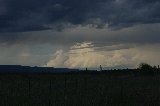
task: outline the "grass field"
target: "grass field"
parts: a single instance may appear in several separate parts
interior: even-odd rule
[[[0,74],[0,106],[160,106],[160,75],[150,76],[117,76],[102,74]]]

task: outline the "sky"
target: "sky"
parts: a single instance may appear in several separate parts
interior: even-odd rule
[[[57,67],[80,68],[96,68],[101,65],[107,68],[136,68],[140,63],[144,62],[152,65],[156,65],[160,64],[160,27],[160,0],[0,0],[0,64],[15,65],[19,64],[21,65],[40,66]]]

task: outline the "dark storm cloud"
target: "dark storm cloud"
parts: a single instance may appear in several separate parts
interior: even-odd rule
[[[155,23],[159,23],[160,21],[160,11],[159,13],[160,5],[160,1],[158,0],[123,0],[37,0],[1,0],[0,11],[0,32],[14,32],[35,31],[53,29],[61,29],[65,28],[66,24],[66,23],[70,23],[71,25],[75,25],[79,24],[83,25],[92,24],[98,28],[102,28],[105,24],[107,24],[112,28],[119,28],[128,27],[136,24]]]
[[[74,24],[79,24],[84,23],[87,17],[85,17],[88,11],[89,12],[94,7],[96,7],[97,3],[98,3],[104,0],[97,1],[95,0],[88,0],[84,1],[76,0],[38,0],[39,1],[33,0],[6,0],[4,4],[6,7],[7,11],[0,16],[0,23],[1,32],[11,32],[16,31],[18,32],[25,31],[42,30],[51,29],[47,26],[51,24],[56,24],[68,22]]]
[[[127,44],[125,45],[132,44],[142,44],[140,45],[149,44],[160,43],[160,35],[159,37],[160,29],[160,24],[145,24],[141,25],[136,25],[132,27],[126,28],[120,30],[100,29],[93,28],[87,27],[82,27],[82,26],[74,28],[70,28],[62,31],[61,32],[49,30],[40,31],[30,32],[26,32],[6,33],[1,33],[0,40],[0,45],[10,45],[19,44],[24,45],[45,44],[50,44],[55,46],[60,45],[66,46],[69,47],[77,43],[82,43],[87,41],[92,42],[94,43],[95,47],[112,46],[112,45]]]
[[[113,2],[101,4],[100,8],[96,13],[95,15],[104,21],[109,24],[110,27],[115,27],[119,28],[131,26],[135,24],[153,23],[156,23],[160,21],[160,15],[158,11],[160,7],[160,5],[159,1],[153,0],[155,1],[138,0],[130,1],[132,0],[116,0]]]

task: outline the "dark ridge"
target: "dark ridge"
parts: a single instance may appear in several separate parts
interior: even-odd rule
[[[32,67],[28,66],[14,65],[0,65],[0,73],[66,73],[74,71],[75,72],[80,71],[77,69],[73,69],[65,68],[61,68],[47,67],[36,67],[38,66]]]
[[[29,66],[13,65],[0,65],[0,74],[101,74],[116,75],[120,76],[123,75],[121,76],[128,75],[142,75],[140,74],[145,75],[151,75],[160,74],[160,70],[159,66],[157,67],[156,67],[151,68],[153,67],[146,68],[148,67],[133,69],[119,69],[103,70],[101,68],[101,71],[93,70],[82,70],[76,69],[62,68],[46,67],[36,67],[38,66],[33,67]]]

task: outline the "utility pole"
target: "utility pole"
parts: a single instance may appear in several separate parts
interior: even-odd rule
[[[76,95],[76,98],[79,98],[78,97],[78,93],[79,95],[78,90],[78,75],[77,73],[75,83],[75,87],[76,93],[75,91]],[[78,106],[78,100],[76,99],[76,104]]]
[[[102,66],[100,64],[100,71],[102,71]]]
[[[28,100],[30,106],[31,104],[31,78],[32,77],[28,76],[28,97],[29,95],[28,99],[29,101]]]
[[[67,104],[67,77],[65,73],[65,77],[64,88],[64,106],[68,105]]]
[[[52,97],[52,81],[50,79],[49,84],[49,106],[51,106],[52,105],[51,101]]]

